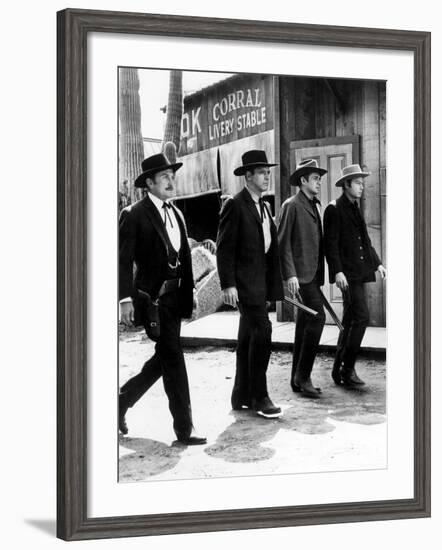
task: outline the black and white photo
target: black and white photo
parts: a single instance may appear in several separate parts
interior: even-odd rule
[[[430,168],[429,128],[430,36],[427,32],[262,21],[172,16],[68,9],[58,14],[58,305],[57,452],[58,536],[67,540],[421,517],[430,515],[429,347],[430,343]]]
[[[386,468],[387,461],[386,364],[386,270],[380,257],[386,256],[386,82],[256,74],[233,74],[119,67],[119,172],[118,176],[120,341],[119,352],[119,482]],[[154,313],[158,316],[159,336],[151,333]]]

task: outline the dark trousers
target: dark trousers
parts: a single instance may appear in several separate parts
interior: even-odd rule
[[[349,371],[353,370],[360,347],[362,341],[369,321],[369,312],[365,296],[363,283],[358,281],[348,281],[348,288],[343,294],[343,316],[342,323],[344,328],[341,332],[338,341],[335,361],[339,361],[344,371]]]
[[[298,308],[294,341],[291,380],[294,381],[296,373],[296,381],[300,383],[307,381],[310,377],[325,322],[325,316],[322,299],[319,286],[315,279],[307,284],[300,284],[300,294],[304,305],[318,312],[317,316],[313,316]]]
[[[120,391],[121,399],[128,407],[132,407],[157,380],[162,376],[165,391],[169,401],[169,408],[173,418],[173,426],[177,437],[188,437],[193,429],[192,421],[189,388],[185,362],[180,340],[181,320],[179,312],[177,292],[171,292],[160,297],[160,337],[155,347],[155,353],[144,365],[140,373],[133,377],[124,384]]]
[[[251,306],[239,304],[240,317],[236,358],[236,372],[234,386],[232,394],[232,408],[244,404],[251,404],[253,400],[260,400],[268,395],[267,390],[266,373],[271,351],[271,341],[272,327],[265,303],[258,306]]]

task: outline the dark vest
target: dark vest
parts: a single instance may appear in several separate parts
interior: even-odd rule
[[[166,279],[173,279],[181,277],[181,271],[182,273],[181,265],[183,258],[183,248],[182,244],[185,237],[180,229],[180,249],[177,253],[170,240],[168,232],[165,225],[163,226],[165,240],[167,244],[167,250],[168,264],[165,276],[166,276]],[[179,228],[180,226],[178,221],[177,216],[174,211],[173,217]]]

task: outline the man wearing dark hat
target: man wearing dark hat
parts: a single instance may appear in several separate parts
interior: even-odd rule
[[[343,323],[344,328],[339,337],[332,373],[332,378],[337,385],[343,385],[350,388],[358,388],[365,384],[358,376],[355,370],[356,359],[369,319],[369,312],[364,292],[364,283],[375,281],[375,271],[379,272],[382,279],[386,278],[386,271],[371,243],[359,203],[364,187],[364,180],[370,173],[362,171],[358,164],[343,167],[340,179],[336,181],[335,185],[342,188],[342,195],[336,201],[332,201],[327,207],[324,214],[324,236],[325,252],[329,268],[329,280],[336,283],[343,295]]]
[[[320,203],[317,197],[320,192],[321,177],[328,171],[319,167],[316,160],[310,159],[299,163],[290,178],[290,184],[299,187],[299,192],[285,201],[282,206],[279,219],[278,230],[282,276],[293,296],[300,295],[303,304],[316,311],[318,315],[312,316],[299,308],[297,314],[290,384],[294,392],[301,392],[304,397],[319,398],[321,391],[312,384],[311,375],[325,321],[325,316],[320,288],[324,283],[324,262],[323,239],[320,211]]]
[[[128,432],[124,415],[161,376],[169,402],[169,408],[173,418],[173,427],[178,441],[188,445],[205,444],[207,439],[194,435],[188,381],[184,357],[180,341],[181,318],[191,317],[193,306],[193,279],[191,257],[184,220],[180,211],[169,202],[175,195],[175,173],[182,165],[181,161],[172,165],[163,154],[156,154],[142,161],[142,173],[135,181],[135,187],[148,188],[146,197],[121,212],[119,234],[119,291],[122,322],[127,325],[144,325],[147,333],[151,334],[147,312],[149,302],[145,299],[158,300],[160,334],[157,338],[154,355],[145,363],[141,371],[122,386],[119,397],[119,429],[124,434]],[[136,266],[135,277],[133,269],[134,262]]]
[[[232,409],[251,408],[258,414],[267,418],[275,418],[281,416],[281,409],[273,404],[268,394],[266,375],[271,349],[271,337],[272,329],[267,310],[267,302],[282,299],[283,291],[279,265],[277,231],[268,209],[262,198],[262,194],[268,189],[270,178],[270,168],[276,165],[268,162],[265,152],[260,150],[251,150],[242,155],[242,165],[234,170],[234,175],[245,177],[245,188],[234,197],[225,202],[221,211],[217,242],[217,263],[221,286],[225,303],[239,308],[240,314],[236,360],[236,374],[231,399]]]

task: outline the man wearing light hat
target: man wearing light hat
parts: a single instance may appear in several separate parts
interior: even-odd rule
[[[342,323],[344,328],[339,337],[332,374],[335,384],[357,389],[365,384],[358,376],[355,370],[355,361],[369,321],[369,312],[364,291],[364,283],[376,281],[375,272],[379,272],[382,279],[386,278],[386,270],[371,243],[359,203],[364,187],[364,179],[370,175],[357,164],[343,167],[340,179],[336,181],[335,185],[342,188],[342,196],[328,205],[324,214],[324,236],[325,252],[329,268],[329,280],[336,283],[343,295],[343,318]]]
[[[299,192],[285,201],[282,205],[279,218],[278,231],[282,277],[286,281],[289,292],[300,297],[304,305],[316,311],[317,315],[313,316],[300,309],[297,314],[290,383],[294,392],[300,392],[304,397],[319,398],[321,391],[312,384],[311,375],[325,321],[325,316],[320,288],[324,283],[324,259],[322,226],[320,212],[320,203],[317,197],[320,193],[321,177],[328,171],[319,167],[315,159],[300,161],[290,179],[290,184],[299,187]]]
[[[173,419],[173,427],[178,441],[186,445],[206,444],[206,438],[194,435],[188,381],[184,357],[180,341],[181,319],[190,317],[193,309],[193,278],[191,258],[184,219],[180,211],[168,201],[176,195],[175,173],[182,166],[181,162],[171,164],[164,154],[156,154],[142,161],[142,173],[135,181],[135,187],[147,188],[148,192],[144,198],[121,212],[119,228],[119,286],[121,321],[129,327],[132,323],[144,326],[149,336],[156,339],[155,353],[144,365],[140,373],[128,380],[120,389],[119,402],[119,429],[124,435],[128,431],[125,414],[161,376]],[[151,300],[157,301],[160,325],[159,335],[152,336],[148,308]],[[134,262],[137,268],[134,276]]]
[[[266,302],[282,299],[283,291],[279,263],[277,231],[269,211],[262,199],[262,193],[268,189],[270,178],[270,170],[275,164],[268,162],[265,151],[252,150],[242,154],[242,165],[234,170],[234,175],[245,177],[245,188],[234,197],[225,202],[221,212],[217,240],[217,263],[224,302],[239,309],[240,317],[236,358],[236,373],[231,399],[232,409],[251,408],[258,414],[266,418],[275,418],[281,416],[281,409],[272,403],[267,390],[266,373],[270,357],[272,326],[268,315]]]

